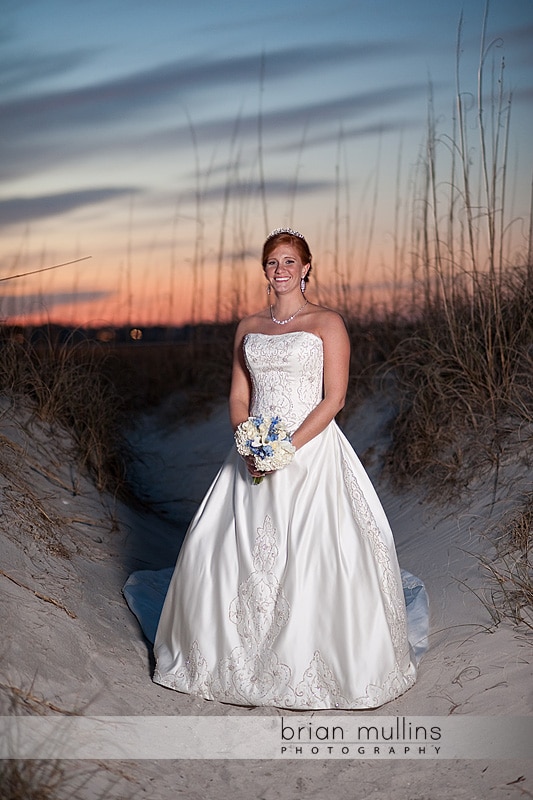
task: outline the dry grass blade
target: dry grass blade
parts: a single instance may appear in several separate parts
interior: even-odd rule
[[[9,575],[4,571],[0,569],[0,575],[1,575],[16,585],[29,591],[37,598],[49,603],[62,610],[72,619],[76,619],[77,615],[73,612],[72,612],[61,603],[53,598],[35,590]]]

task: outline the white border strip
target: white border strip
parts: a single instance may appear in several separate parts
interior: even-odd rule
[[[533,717],[485,717],[469,716],[435,717],[351,716],[291,715],[245,717],[239,716],[98,716],[8,716],[0,717],[0,759],[121,759],[439,759],[530,759],[533,755]]]

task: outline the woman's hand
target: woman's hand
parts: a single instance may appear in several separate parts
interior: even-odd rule
[[[263,473],[256,468],[255,464],[255,460],[253,456],[247,456],[243,457],[249,474],[253,477],[261,477]]]
[[[255,478],[261,478],[274,472],[274,470],[269,470],[265,471],[256,469],[258,468],[255,465],[255,460],[253,456],[247,456],[243,458],[246,464],[247,469],[250,475]]]

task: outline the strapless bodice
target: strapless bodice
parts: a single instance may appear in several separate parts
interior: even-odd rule
[[[245,336],[243,345],[245,360],[251,376],[252,390],[251,415],[280,416],[290,431],[294,431],[323,398],[323,351],[322,340],[314,334],[304,331],[298,331],[274,335],[258,333],[250,333]]]

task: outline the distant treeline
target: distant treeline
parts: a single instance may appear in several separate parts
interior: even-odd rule
[[[105,325],[93,327],[76,327],[50,323],[36,326],[0,325],[0,339],[15,339],[20,342],[25,341],[32,344],[37,344],[41,342],[71,345],[92,341],[111,345],[130,344],[137,346],[143,344],[178,342],[199,342],[206,343],[219,340],[221,335],[225,335],[234,327],[234,323],[220,323],[190,324],[178,327],[157,325],[153,326],[145,326],[130,324],[121,326]]]

